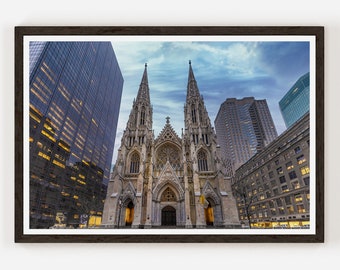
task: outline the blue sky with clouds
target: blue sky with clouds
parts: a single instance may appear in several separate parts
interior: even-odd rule
[[[240,98],[252,96],[256,99],[266,99],[279,135],[286,129],[278,104],[280,100],[300,76],[310,71],[310,61],[309,42],[303,41],[259,41],[232,41],[228,42],[212,41],[173,41],[169,42],[155,41],[113,41],[112,43],[124,80],[124,84],[113,161],[115,163],[116,156],[132,105],[133,100],[137,94],[144,69],[144,64],[148,63],[148,76],[151,102],[153,106],[153,127],[156,138],[165,124],[165,118],[169,115],[171,124],[179,136],[184,125],[184,115],[183,108],[185,103],[189,64],[190,60],[201,95],[202,95],[212,123],[213,124],[221,103],[228,98]]]

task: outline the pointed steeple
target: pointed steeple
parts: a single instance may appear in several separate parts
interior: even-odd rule
[[[145,67],[141,82],[139,88],[137,96],[137,102],[142,101],[142,100],[147,102],[147,104],[150,104],[149,86],[148,84],[147,67],[147,63],[145,63]]]
[[[145,64],[145,68],[143,74],[139,88],[136,99],[134,99],[132,107],[127,125],[130,129],[144,129],[142,128],[152,129],[152,108],[150,100],[150,94],[148,82],[147,69],[147,64]]]
[[[189,60],[189,73],[188,77],[187,92],[187,102],[190,98],[195,97],[200,97],[200,95],[196,80],[194,75],[191,63],[191,60]]]

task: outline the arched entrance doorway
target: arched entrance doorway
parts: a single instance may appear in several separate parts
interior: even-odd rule
[[[133,201],[130,201],[126,208],[125,213],[125,225],[127,226],[131,226],[133,221],[134,213],[134,206],[132,202]]]
[[[176,210],[174,207],[170,206],[167,206],[162,209],[161,221],[161,225],[164,226],[176,226]]]
[[[209,202],[208,206],[204,209],[205,215],[206,225],[209,226],[213,226],[214,224],[214,210],[210,202],[208,201]]]

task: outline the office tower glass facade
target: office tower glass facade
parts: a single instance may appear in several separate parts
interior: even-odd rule
[[[226,167],[226,174],[233,175],[236,169],[271,142],[277,137],[277,132],[268,107],[266,100],[256,100],[252,97],[248,97],[242,99],[228,98],[225,102],[221,104],[220,108],[215,120],[215,125],[217,137],[217,140],[221,148],[222,157],[224,164]]]
[[[123,84],[123,78],[114,51],[110,42],[30,42],[30,83],[29,95],[30,107],[29,111],[30,117],[30,228],[48,228],[52,226],[71,226],[94,225],[99,223],[110,172]]]
[[[286,94],[279,102],[280,109],[287,128],[291,126],[298,120],[308,112],[310,107],[310,73],[308,72],[299,78],[297,81],[290,89]]]

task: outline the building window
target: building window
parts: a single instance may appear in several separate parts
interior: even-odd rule
[[[201,149],[198,153],[197,157],[198,159],[198,165],[199,171],[208,171],[208,167],[207,158],[206,152],[202,150]]]
[[[288,214],[294,214],[294,207],[292,206],[288,206],[287,209]]]
[[[140,125],[145,125],[145,109],[143,106],[141,111],[140,118]]]
[[[301,194],[296,194],[295,197],[295,201],[296,203],[300,203],[304,200],[303,199]]]
[[[204,143],[208,145],[209,144],[208,135],[206,134],[202,134],[202,139]]]
[[[276,180],[274,179],[275,180],[271,180],[271,185],[272,187],[276,186]]]
[[[300,204],[302,205],[298,205],[296,206],[297,208],[298,213],[305,213],[306,211],[304,205]]]
[[[290,205],[291,203],[291,197],[289,196],[287,196],[284,198],[286,205]]]
[[[194,123],[196,123],[196,111],[194,103],[191,107],[191,111],[192,121]]]
[[[291,184],[294,189],[296,189],[300,188],[300,185],[298,181],[295,181],[291,182]]]
[[[294,149],[296,155],[297,154],[301,152],[301,148],[299,146]]]
[[[288,192],[289,190],[288,186],[287,185],[283,185],[281,188],[282,190],[282,192]]]
[[[194,144],[198,144],[198,134],[194,134],[192,135]]]
[[[307,186],[309,186],[310,181],[310,177],[309,176],[304,178],[303,177],[304,184]]]
[[[294,168],[294,164],[293,166],[292,161],[288,161],[290,162],[286,163],[286,169],[289,170],[293,169]]]
[[[282,202],[281,198],[277,198],[279,199],[276,199],[276,203],[278,207],[281,207],[282,206]]]
[[[144,142],[144,136],[139,136],[138,139],[139,145],[142,145]]]
[[[280,215],[284,215],[285,213],[285,211],[283,207],[280,207],[279,209],[279,213]]]
[[[309,174],[310,170],[308,166],[304,166],[300,168],[301,174],[304,175]]]
[[[291,171],[290,173],[289,171],[289,176],[290,180],[297,178],[296,172],[295,171]]]
[[[134,141],[134,137],[133,138],[132,136],[128,137],[129,142],[128,140],[128,146],[132,146]]]
[[[304,155],[301,155],[296,158],[297,160],[297,162],[299,165],[304,163],[305,161],[306,163],[306,157],[305,159]]]
[[[139,173],[139,169],[140,159],[138,154],[136,153],[134,153],[131,158],[130,167],[130,173]]]
[[[277,173],[278,175],[283,174],[283,172],[282,167],[278,167],[280,168],[277,168]]]
[[[281,176],[279,179],[281,184],[286,182],[285,176]]]
[[[199,120],[202,125],[203,122],[203,118],[202,107],[200,103],[199,106]]]

